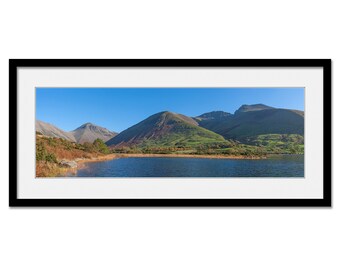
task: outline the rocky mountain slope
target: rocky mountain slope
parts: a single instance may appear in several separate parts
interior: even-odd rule
[[[36,132],[38,132],[42,134],[43,135],[51,137],[60,138],[74,142],[76,141],[76,140],[72,133],[67,132],[62,130],[51,124],[43,122],[43,121],[36,120]]]

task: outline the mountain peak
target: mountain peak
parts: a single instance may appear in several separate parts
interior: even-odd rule
[[[161,112],[160,112],[154,115],[165,116],[175,116],[180,115],[174,112],[168,111],[163,111]]]
[[[159,116],[166,115],[164,116],[169,115],[174,115],[176,114],[170,111],[162,111],[160,112],[155,114],[155,115]]]
[[[101,127],[89,122],[87,122],[71,132],[76,139],[79,143],[89,142],[93,142],[94,140],[98,138],[103,140],[104,142],[114,137],[117,133],[109,131],[109,130],[103,127]]]
[[[85,123],[77,128],[77,129],[90,127],[93,126],[97,126],[93,124],[94,123],[88,122],[86,123]]]
[[[245,104],[243,105],[242,105],[239,109],[235,111],[235,114],[240,113],[253,111],[257,111],[269,109],[273,109],[274,108],[263,104],[255,104],[249,105]]]
[[[149,117],[151,120],[151,118],[155,120],[158,126],[160,126],[169,122],[169,121],[173,121],[177,122],[179,121],[183,121],[189,124],[198,126],[198,124],[195,120],[190,117],[186,116],[185,115],[169,111],[164,111],[157,113]]]

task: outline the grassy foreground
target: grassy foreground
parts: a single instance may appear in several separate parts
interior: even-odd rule
[[[63,175],[77,169],[65,166],[65,162],[80,162],[88,160],[99,160],[107,158],[110,152],[104,142],[99,139],[92,143],[79,144],[62,139],[43,136],[38,134],[36,137],[36,177],[51,177]]]

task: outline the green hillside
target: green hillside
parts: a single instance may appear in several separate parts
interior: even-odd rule
[[[248,139],[247,144],[257,146],[265,149],[266,153],[287,154],[304,154],[304,138],[302,135],[294,134],[264,134],[266,135],[261,135],[249,138]]]

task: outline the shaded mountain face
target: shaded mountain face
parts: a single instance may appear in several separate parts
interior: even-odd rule
[[[36,120],[36,132],[40,132],[41,134],[46,136],[60,138],[74,142],[76,141],[75,137],[70,133],[62,130],[51,124]]]
[[[220,120],[212,119],[200,119],[199,117],[195,118],[198,122],[199,126],[203,127],[223,136],[225,139],[236,139],[241,141],[245,138],[265,134],[297,134],[304,135],[304,112],[296,110],[280,109],[273,108],[262,104],[257,104],[255,105],[243,105],[232,115]]]
[[[108,129],[98,126],[95,125],[91,123],[87,123],[70,132],[74,137],[78,143],[82,143],[89,142],[91,143],[98,138],[103,140],[105,142],[117,135],[117,133],[109,131]]]
[[[205,113],[199,116],[194,118],[195,119],[197,118],[198,121],[211,120],[215,120],[217,121],[224,120],[230,116],[232,115],[232,114],[222,111],[212,111],[214,112]]]
[[[141,146],[164,147],[183,147],[197,145],[204,143],[225,141],[223,137],[213,132],[198,126],[198,122],[189,117],[183,115],[170,112],[161,112],[151,116],[146,119],[122,132],[110,140],[106,144],[109,146],[116,146],[116,147],[137,145]]]
[[[268,109],[272,109],[274,108],[263,104],[255,104],[253,105],[242,105],[239,109],[235,111],[235,114],[254,111],[259,111]]]
[[[224,122],[230,118],[228,117],[232,117],[233,115],[227,112],[221,111],[212,111],[214,112],[209,112],[193,118],[193,119],[197,121],[199,125],[200,126],[204,128],[215,132],[216,128],[215,127],[220,125],[220,123]]]

